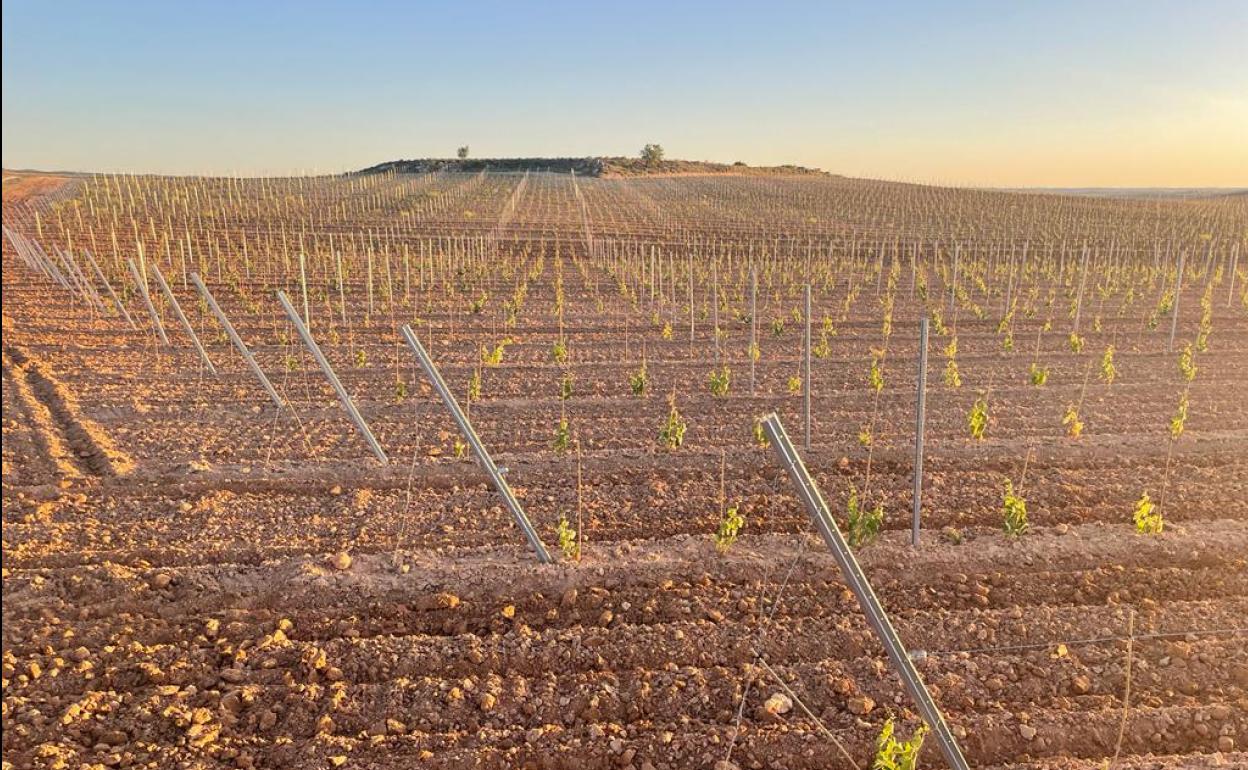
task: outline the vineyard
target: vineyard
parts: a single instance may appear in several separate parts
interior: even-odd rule
[[[1248,767],[1248,196],[1109,198],[967,190],[810,174],[594,176],[482,170],[257,179],[99,175],[5,182],[3,266],[4,767],[686,768],[871,768],[887,725],[902,757],[923,723],[780,463],[761,421],[774,412],[782,421],[972,767],[1066,770]],[[405,325],[429,356],[550,555],[542,564],[403,334]],[[920,528],[914,530],[916,435],[922,425]],[[918,766],[946,766],[930,738]],[[925,362],[924,418],[916,417],[920,361]]]

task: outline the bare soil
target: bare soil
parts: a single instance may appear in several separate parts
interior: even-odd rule
[[[883,720],[893,714],[907,735],[919,718],[770,450],[751,443],[752,419],[774,409],[800,437],[801,401],[786,385],[800,369],[799,325],[773,336],[768,325],[796,301],[785,287],[760,293],[760,358],[750,395],[747,324],[724,318],[720,349],[733,351],[730,396],[710,396],[705,379],[718,360],[710,320],[672,313],[672,340],[621,301],[601,307],[569,262],[564,328],[575,367],[572,398],[556,397],[562,367],[549,359],[561,327],[544,311],[509,329],[435,290],[372,313],[357,261],[342,303],[351,327],[336,327],[337,289],[313,300],[313,330],[393,462],[376,464],[309,358],[278,322],[263,280],[209,283],[291,408],[275,410],[180,277],[169,275],[222,374],[211,378],[167,310],[170,349],[113,315],[103,316],[21,262],[6,239],[3,256],[3,767],[289,768],[850,768],[829,734],[866,768]],[[930,360],[923,544],[908,545],[917,321],[925,306],[900,292],[878,407],[863,382],[879,321],[864,317],[838,322],[826,357],[815,361],[813,448],[802,454],[839,518],[850,486],[887,509],[883,535],[859,551],[860,560],[974,768],[1046,770],[1248,768],[1248,315],[1217,303],[1212,348],[1191,388],[1186,433],[1170,448],[1165,428],[1179,388],[1163,334],[1109,311],[1078,355],[1055,330],[1032,352],[1040,317],[1019,334],[1015,353],[1002,352],[996,318],[963,317],[956,328],[965,387],[944,389],[936,344]],[[475,371],[484,381],[471,418],[551,548],[560,516],[582,514],[583,560],[538,566],[481,469],[453,455],[454,426],[393,330],[414,318],[452,390],[463,395]],[[555,200],[568,232],[579,226],[569,187],[534,190],[510,226],[542,221]],[[1014,540],[1000,532],[1002,479],[1023,483],[1032,531]],[[1129,514],[1143,488],[1156,493],[1167,476],[1164,534],[1137,535]],[[724,500],[739,503],[748,523],[735,547],[719,553],[711,539]],[[661,450],[654,439],[672,391],[690,429],[680,451]],[[757,661],[760,653],[811,713],[770,714],[763,703],[783,689]],[[979,393],[991,391],[991,424],[984,442],[966,439],[966,411]],[[552,452],[550,435],[561,414],[570,417],[582,450],[579,489],[576,455]],[[1110,386],[1084,374],[1106,344],[1116,344],[1121,379]],[[4,211],[58,188],[30,177],[11,187],[6,171]],[[1064,436],[1062,411],[1080,398],[1087,426],[1080,439]],[[834,285],[816,299],[814,317],[834,316],[845,298]],[[556,296],[548,266],[527,301],[546,308]],[[510,336],[502,364],[483,368],[479,348]],[[627,383],[644,358],[654,387],[637,399]],[[1037,355],[1052,372],[1044,388],[1029,384],[1026,366]],[[873,418],[878,442],[870,454],[854,437]],[[1182,294],[1194,330],[1201,286]],[[922,767],[944,766],[931,740]],[[496,303],[511,291],[502,279],[488,291]]]

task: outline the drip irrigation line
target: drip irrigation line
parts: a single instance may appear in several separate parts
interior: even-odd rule
[[[771,607],[757,635],[754,665],[764,663],[762,653],[758,651],[761,647],[773,623],[785,591],[801,557],[805,554],[808,538],[802,536],[799,540],[799,547],[793,556],[771,602]],[[744,710],[753,682],[752,678],[746,678],[737,710],[733,733],[724,760],[730,762],[735,747],[736,739],[740,732],[740,726],[744,716]],[[762,583],[763,587],[759,600],[766,601],[766,584],[772,566],[768,561]],[[774,494],[779,490],[777,485],[765,482],[768,491]],[[742,677],[748,677],[748,669]]]
[[[922,650],[927,655],[942,655],[1016,651],[1051,648],[1060,644],[1066,646],[1098,644],[1136,640],[1175,638],[1189,636],[1248,635],[1248,627],[1233,627],[1221,629],[1197,629],[1181,631],[1148,633],[1148,634],[1137,633],[1129,636],[1109,636],[1067,640],[1059,639],[1041,643],[945,650]]]
[[[816,725],[820,730],[837,748],[855,770],[861,770],[860,766],[845,747],[818,717],[814,715],[801,699],[788,685],[783,679],[767,662],[763,656],[756,651],[759,663],[773,678],[786,693]]]
[[[790,579],[806,547],[806,539],[802,537],[798,551],[794,555],[781,582],[777,587],[776,593],[771,602],[771,608],[758,634],[756,642],[760,648],[765,640]],[[738,705],[732,740],[730,741],[726,754],[725,761],[730,761],[735,747],[736,737],[740,731],[740,725],[744,715],[744,709],[753,683],[752,679],[746,679]],[[762,663],[762,656],[760,652],[755,651],[754,665]],[[765,599],[766,593],[765,586],[768,573],[764,574],[764,589],[760,598]],[[747,677],[749,673],[748,669],[742,676]]]
[[[421,448],[421,429],[423,424],[419,417],[418,403],[414,398],[412,403],[415,427],[411,462],[409,466],[403,510],[400,517],[400,530],[405,543],[408,539],[410,532],[409,516],[413,498],[412,491],[414,480],[414,475]]]
[[[283,410],[279,409],[275,414],[273,423],[270,431],[270,435],[265,457],[264,466],[267,471],[269,469],[277,436],[276,429]],[[283,372],[280,384],[280,391],[286,406],[290,408],[293,414],[293,406],[290,401],[287,388],[290,375],[290,371],[288,367],[283,367]]]
[[[315,457],[317,452],[312,443],[306,428],[294,407],[286,387],[291,373],[288,368],[284,374],[281,390],[281,394],[289,409],[290,415],[294,420],[303,440],[305,449],[309,455]],[[305,388],[305,395],[309,401],[316,403],[310,391],[310,385],[307,378],[301,378]],[[275,426],[282,415],[283,410],[279,410],[275,417]],[[290,356],[289,351],[293,344],[293,340],[288,347],[286,355]],[[302,362],[303,351],[299,350]],[[276,433],[272,438],[275,442]]]

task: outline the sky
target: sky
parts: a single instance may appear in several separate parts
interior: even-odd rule
[[[1107,186],[1248,187],[1248,0],[1037,0],[1025,2],[695,2],[292,2],[3,1],[2,146],[4,168],[241,175],[340,172],[398,158],[449,157],[465,143],[474,157],[636,155],[644,143],[658,142],[671,158],[767,164],[796,163],[854,176],[985,186]]]

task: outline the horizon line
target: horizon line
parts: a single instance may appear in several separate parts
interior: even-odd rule
[[[878,182],[1002,192],[1025,192],[1032,191],[1069,193],[1107,191],[1166,192],[1212,192],[1227,193],[1248,192],[1248,185],[1189,185],[1155,184],[1110,185],[1104,184],[991,184],[878,176],[831,171],[797,163],[787,163],[778,165],[755,165],[745,164],[745,168],[764,169],[800,168],[820,175]],[[205,173],[99,170],[93,171],[2,166],[3,173],[32,174],[86,177],[100,175],[150,176],[172,178],[197,178],[266,179],[329,177],[359,174],[377,166],[395,162],[430,161],[501,161],[523,159],[532,160],[632,158],[619,155],[568,155],[564,156],[520,156],[466,159],[433,157],[387,160],[367,167],[338,171],[323,171],[317,168],[263,173],[216,172]],[[721,161],[674,159],[670,162],[701,163],[730,167],[735,164]],[[706,176],[731,175],[730,173],[707,171]],[[618,178],[645,178],[645,174],[632,177],[613,177]],[[533,170],[537,173],[555,173],[538,170]],[[499,173],[519,173],[518,170]],[[697,175],[696,171],[684,175]],[[661,172],[651,176],[664,176]]]

